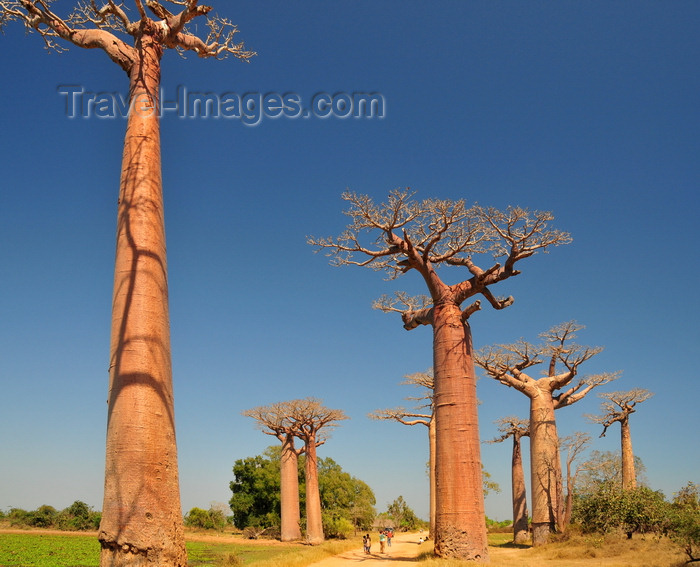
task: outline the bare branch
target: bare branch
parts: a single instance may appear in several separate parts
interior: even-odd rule
[[[567,234],[550,229],[548,224],[553,218],[551,213],[530,212],[524,209],[510,208],[505,212],[474,206],[468,207],[463,200],[453,201],[433,199],[414,201],[409,190],[398,189],[390,192],[388,202],[377,205],[369,196],[346,192],[342,196],[351,206],[346,212],[352,221],[344,233],[337,238],[308,238],[308,243],[320,250],[325,249],[335,265],[355,265],[386,271],[390,278],[395,278],[415,268],[422,276],[434,301],[445,298],[450,293],[457,306],[473,295],[483,293],[493,307],[500,309],[512,304],[512,298],[496,300],[485,287],[519,273],[512,266],[517,261],[552,246],[568,243],[571,239]],[[472,277],[452,286],[446,286],[434,271],[439,265],[466,267]],[[505,266],[498,263],[485,270],[477,265],[473,257],[480,254],[507,255]]]
[[[396,421],[402,424],[411,426],[420,424],[421,425],[429,426],[432,419],[432,414],[424,414],[411,412],[401,407],[396,408],[376,410],[368,414],[368,418],[376,420],[391,420]],[[407,419],[409,418],[416,418],[414,419]]]
[[[589,415],[585,416],[592,422],[602,424],[604,427],[600,437],[604,437],[608,427],[617,422],[622,422],[628,419],[628,416],[636,411],[635,406],[651,398],[654,394],[646,389],[640,388],[635,388],[628,391],[618,391],[606,393],[600,393],[598,396],[609,401],[601,403],[602,415]]]
[[[494,443],[499,443],[504,441],[511,437],[519,438],[530,435],[529,424],[529,420],[516,417],[515,415],[497,419],[495,422],[498,426],[498,428],[502,435],[486,442],[491,444]]]

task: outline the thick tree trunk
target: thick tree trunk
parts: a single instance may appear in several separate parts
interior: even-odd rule
[[[315,437],[306,440],[305,455],[306,453],[305,468],[306,492],[306,542],[312,544],[321,544],[324,540],[321,506],[318,479],[318,470]]]
[[[621,421],[621,445],[622,467],[622,490],[630,490],[636,488],[636,476],[629,423],[627,415]]]
[[[139,39],[140,60],[135,63],[130,75],[130,98],[132,105],[126,131],[120,188],[113,302],[104,501],[99,537],[102,546],[101,567],[144,566],[159,567],[186,566],[187,562],[180,500],[174,418],[169,329],[167,273],[163,210],[158,113],[161,46],[147,35]]]
[[[512,492],[513,514],[513,540],[515,544],[523,544],[527,542],[529,538],[528,525],[528,516],[526,490],[525,479],[522,461],[521,442],[521,438],[517,435],[513,435],[512,474]]]
[[[429,537],[434,540],[435,534],[436,498],[436,476],[435,472],[436,450],[436,434],[435,419],[431,419],[429,425],[429,484]]]
[[[561,487],[561,480],[557,478],[561,473],[561,465],[557,466],[559,459],[559,445],[552,398],[549,392],[538,390],[537,394],[531,397],[530,420],[531,468],[532,517],[533,545],[537,546],[547,543],[550,532],[555,531],[558,524],[558,513],[561,497],[557,492]]]
[[[440,557],[488,562],[488,554],[485,521],[476,390],[476,379],[472,357],[471,334],[468,325],[462,322],[460,309],[455,303],[435,304],[433,325],[434,333],[434,370],[435,374],[434,403],[434,417],[436,424],[436,506],[435,553]]]
[[[282,445],[281,458],[281,487],[280,491],[281,511],[281,541],[287,541],[301,540],[298,470],[298,457],[294,447],[294,439],[293,435],[288,435]]]

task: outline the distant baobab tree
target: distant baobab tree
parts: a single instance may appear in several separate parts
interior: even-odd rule
[[[583,398],[593,389],[617,378],[620,373],[604,373],[583,377],[571,385],[578,372],[579,366],[600,352],[603,348],[580,346],[572,341],[583,326],[572,321],[557,326],[542,334],[543,342],[537,345],[521,340],[515,343],[484,348],[475,356],[476,363],[483,368],[490,377],[525,394],[530,400],[530,433],[532,520],[533,545],[540,545],[547,542],[550,532],[557,529],[563,518],[563,493],[561,464],[555,410],[569,406]],[[543,377],[535,378],[525,373],[526,369],[543,363],[548,364]]]
[[[489,443],[500,443],[512,437],[513,441],[511,470],[512,486],[513,534],[513,544],[525,544],[529,539],[528,511],[527,504],[526,485],[522,459],[521,438],[529,436],[529,421],[513,416],[509,416],[496,420],[501,435]]]
[[[318,544],[324,541],[320,495],[318,477],[318,468],[317,447],[325,443],[328,438],[330,429],[337,426],[339,421],[350,418],[340,409],[330,409],[322,405],[320,400],[312,397],[289,402],[290,413],[288,417],[297,437],[304,442],[303,451],[305,455],[306,515],[306,541],[311,544]]]
[[[0,28],[14,21],[24,24],[25,29],[39,34],[47,50],[64,51],[66,45],[103,50],[129,77],[129,108],[120,181],[111,342],[109,400],[104,500],[99,535],[102,566],[185,566],[187,562],[179,490],[172,387],[165,236],[164,232],[159,123],[159,92],[161,57],[166,49],[195,52],[200,58],[232,56],[246,61],[254,54],[233,41],[236,28],[227,20],[210,15],[212,9],[193,0],[179,0],[166,2],[134,0],[135,16],[133,20],[122,2],[90,0],[77,2],[69,16],[59,16],[52,8],[52,0],[0,0]],[[191,32],[190,23],[203,16],[210,33],[203,39]],[[170,13],[164,5],[175,5],[177,13]],[[148,8],[156,18],[147,16]]]
[[[387,312],[400,311],[405,329],[410,330],[425,325],[432,327],[433,337],[434,400],[436,428],[436,507],[435,552],[437,556],[488,562],[488,546],[485,527],[475,373],[473,364],[471,331],[467,318],[481,307],[478,300],[462,308],[467,299],[482,295],[494,309],[502,309],[512,304],[513,298],[498,299],[492,293],[489,287],[520,273],[515,267],[516,263],[540,251],[572,241],[568,234],[549,227],[553,214],[512,207],[503,210],[468,205],[463,201],[428,199],[418,202],[407,188],[392,190],[386,203],[375,204],[369,196],[347,192],[341,197],[350,204],[346,213],[352,221],[338,238],[309,238],[308,242],[318,250],[325,249],[335,265],[355,265],[388,272],[390,278],[396,278],[412,270],[421,277],[430,297],[411,297],[401,292],[392,298],[384,295],[374,306]],[[463,269],[470,277],[452,285],[446,284],[436,269],[441,266]],[[478,256],[491,265],[485,269],[478,265]],[[503,263],[493,261],[494,256],[503,258]]]
[[[636,411],[635,406],[651,398],[654,394],[646,389],[636,388],[628,391],[620,391],[598,394],[602,398],[607,400],[600,405],[604,415],[594,416],[588,416],[590,420],[604,426],[600,437],[605,436],[607,430],[614,422],[619,422],[621,427],[622,489],[624,490],[636,488],[636,476],[629,422],[629,416]]]
[[[578,465],[575,469],[573,466],[574,463],[581,454],[587,447],[591,439],[590,435],[584,432],[576,432],[569,436],[562,438],[560,444],[563,451],[566,451],[566,490],[565,503],[561,525],[562,530],[566,531],[570,523],[573,509],[573,501],[577,477],[586,465]]]
[[[255,419],[263,433],[277,437],[282,443],[280,458],[280,495],[281,541],[287,541],[301,540],[299,484],[298,477],[298,457],[304,451],[295,448],[295,438],[297,423],[290,418],[295,412],[295,401],[276,403],[266,406],[261,406],[241,412],[245,416]]]
[[[434,379],[432,369],[426,372],[416,373],[406,376],[402,384],[411,385],[427,389],[424,396],[410,397],[406,399],[425,402],[419,407],[411,410],[401,407],[377,410],[369,414],[370,419],[383,420],[393,420],[405,425],[411,426],[420,424],[428,427],[429,447],[429,489],[430,493],[429,500],[430,505],[429,514],[429,536],[434,538],[435,528],[435,424],[433,417],[433,399]]]

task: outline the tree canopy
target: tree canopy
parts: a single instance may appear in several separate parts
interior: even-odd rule
[[[230,505],[234,515],[234,523],[239,529],[251,526],[260,528],[280,526],[280,446],[271,446],[262,455],[236,460],[233,469],[235,479],[229,484],[233,494]],[[374,508],[376,501],[373,491],[367,484],[344,471],[340,465],[330,458],[321,458],[319,462],[318,475],[324,530],[328,536],[348,536],[348,529],[370,529],[376,512]],[[299,460],[298,472],[301,498],[305,502],[304,455]]]

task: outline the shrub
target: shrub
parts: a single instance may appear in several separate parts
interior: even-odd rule
[[[352,535],[354,531],[354,527],[351,521],[343,517],[335,517],[337,518],[324,519],[323,528],[325,535],[330,538],[346,539]]]
[[[630,539],[634,532],[645,533],[660,533],[668,529],[669,506],[661,492],[653,491],[645,486],[630,490],[623,490],[619,485],[612,483],[602,483],[595,493],[578,498],[575,503],[573,517],[575,522],[581,525],[582,529],[586,532],[608,533],[617,530],[623,530]]]
[[[682,546],[690,562],[700,561],[700,488],[695,484],[690,482],[676,494],[671,507],[670,524],[670,537]]]

